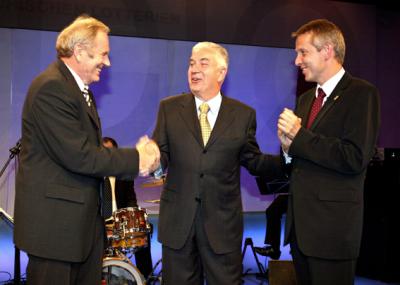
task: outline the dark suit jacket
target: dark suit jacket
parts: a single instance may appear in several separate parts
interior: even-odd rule
[[[104,176],[113,175],[133,179],[138,171],[138,152],[133,149],[109,149],[102,147],[100,122],[95,111],[89,109],[73,76],[62,61],[55,61],[31,83],[24,105],[22,116],[22,147],[16,184],[14,241],[19,248],[31,254],[42,257],[72,262],[83,262],[91,249],[95,231],[95,219],[99,212],[100,186]]]
[[[363,216],[363,188],[367,165],[372,157],[377,139],[380,122],[380,104],[378,92],[375,87],[365,81],[353,77],[346,72],[316,118],[309,130],[302,127],[295,138],[289,150],[289,154],[293,157],[290,181],[290,196],[286,227],[286,243],[290,233],[294,228],[299,247],[305,255],[330,259],[355,259],[358,255],[360,244]],[[302,120],[303,126],[305,126],[315,93],[315,88],[308,91],[298,98],[297,106],[295,112]]]
[[[261,153],[255,138],[256,128],[256,115],[253,109],[235,100],[223,96],[221,105],[216,123],[206,146],[203,145],[194,97],[191,93],[167,98],[161,101],[156,126],[153,137],[160,147],[163,169],[168,168],[166,181],[161,196],[159,219],[158,239],[162,244],[175,249],[181,248],[186,240],[194,220],[196,209],[199,204],[206,234],[213,250],[217,253],[226,253],[241,247],[243,225],[240,186],[240,169],[242,165],[254,174],[272,168],[273,160]],[[195,200],[200,198],[200,203]]]

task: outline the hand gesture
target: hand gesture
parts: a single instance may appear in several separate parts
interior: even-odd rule
[[[280,140],[282,149],[287,155],[289,150],[292,140],[290,139],[278,128],[277,132],[279,140]]]
[[[279,133],[280,132],[285,135],[288,139],[293,140],[296,135],[301,127],[301,118],[297,117],[292,110],[286,108],[285,107],[283,111],[280,115],[278,120],[278,137],[282,138],[281,137]]]

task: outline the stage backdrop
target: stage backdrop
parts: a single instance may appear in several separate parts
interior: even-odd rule
[[[144,134],[151,135],[155,124],[159,101],[167,96],[188,92],[187,75],[188,59],[194,42],[113,36],[110,39],[111,51],[111,68],[102,71],[101,81],[90,86],[95,95],[102,123],[103,135],[114,137],[121,146],[133,146],[139,137]],[[255,108],[257,112],[257,137],[261,148],[264,152],[278,153],[279,145],[276,133],[277,118],[284,107],[293,108],[295,98],[297,71],[293,63],[296,55],[292,49],[237,45],[225,45],[231,55],[228,76],[223,87],[224,94],[242,101]],[[9,150],[20,137],[22,105],[30,82],[56,58],[55,45],[57,32],[11,29],[0,29],[0,163],[5,163],[9,156]],[[264,211],[271,199],[267,196],[261,196],[254,180],[247,172],[242,171],[242,190],[244,211]],[[0,181],[0,206],[12,215],[13,211],[15,162],[12,161]],[[140,206],[147,208],[150,213],[158,213],[158,205],[145,201],[159,199],[161,187],[144,187],[147,179],[138,179],[135,184]]]

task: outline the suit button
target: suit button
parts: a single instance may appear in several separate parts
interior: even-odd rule
[[[203,178],[204,176],[204,174],[202,172],[200,175],[200,178]]]
[[[206,154],[207,152],[207,150],[203,150],[203,154]]]

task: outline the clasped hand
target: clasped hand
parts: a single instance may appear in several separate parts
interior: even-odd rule
[[[292,110],[286,108],[285,107],[283,111],[280,115],[278,121],[278,138],[279,138],[282,145],[283,150],[287,153],[290,146],[294,138],[297,134],[301,127],[301,118],[297,117]]]
[[[139,176],[147,176],[159,167],[160,163],[160,152],[157,144],[146,135],[142,136],[136,144],[136,148],[139,153]]]

